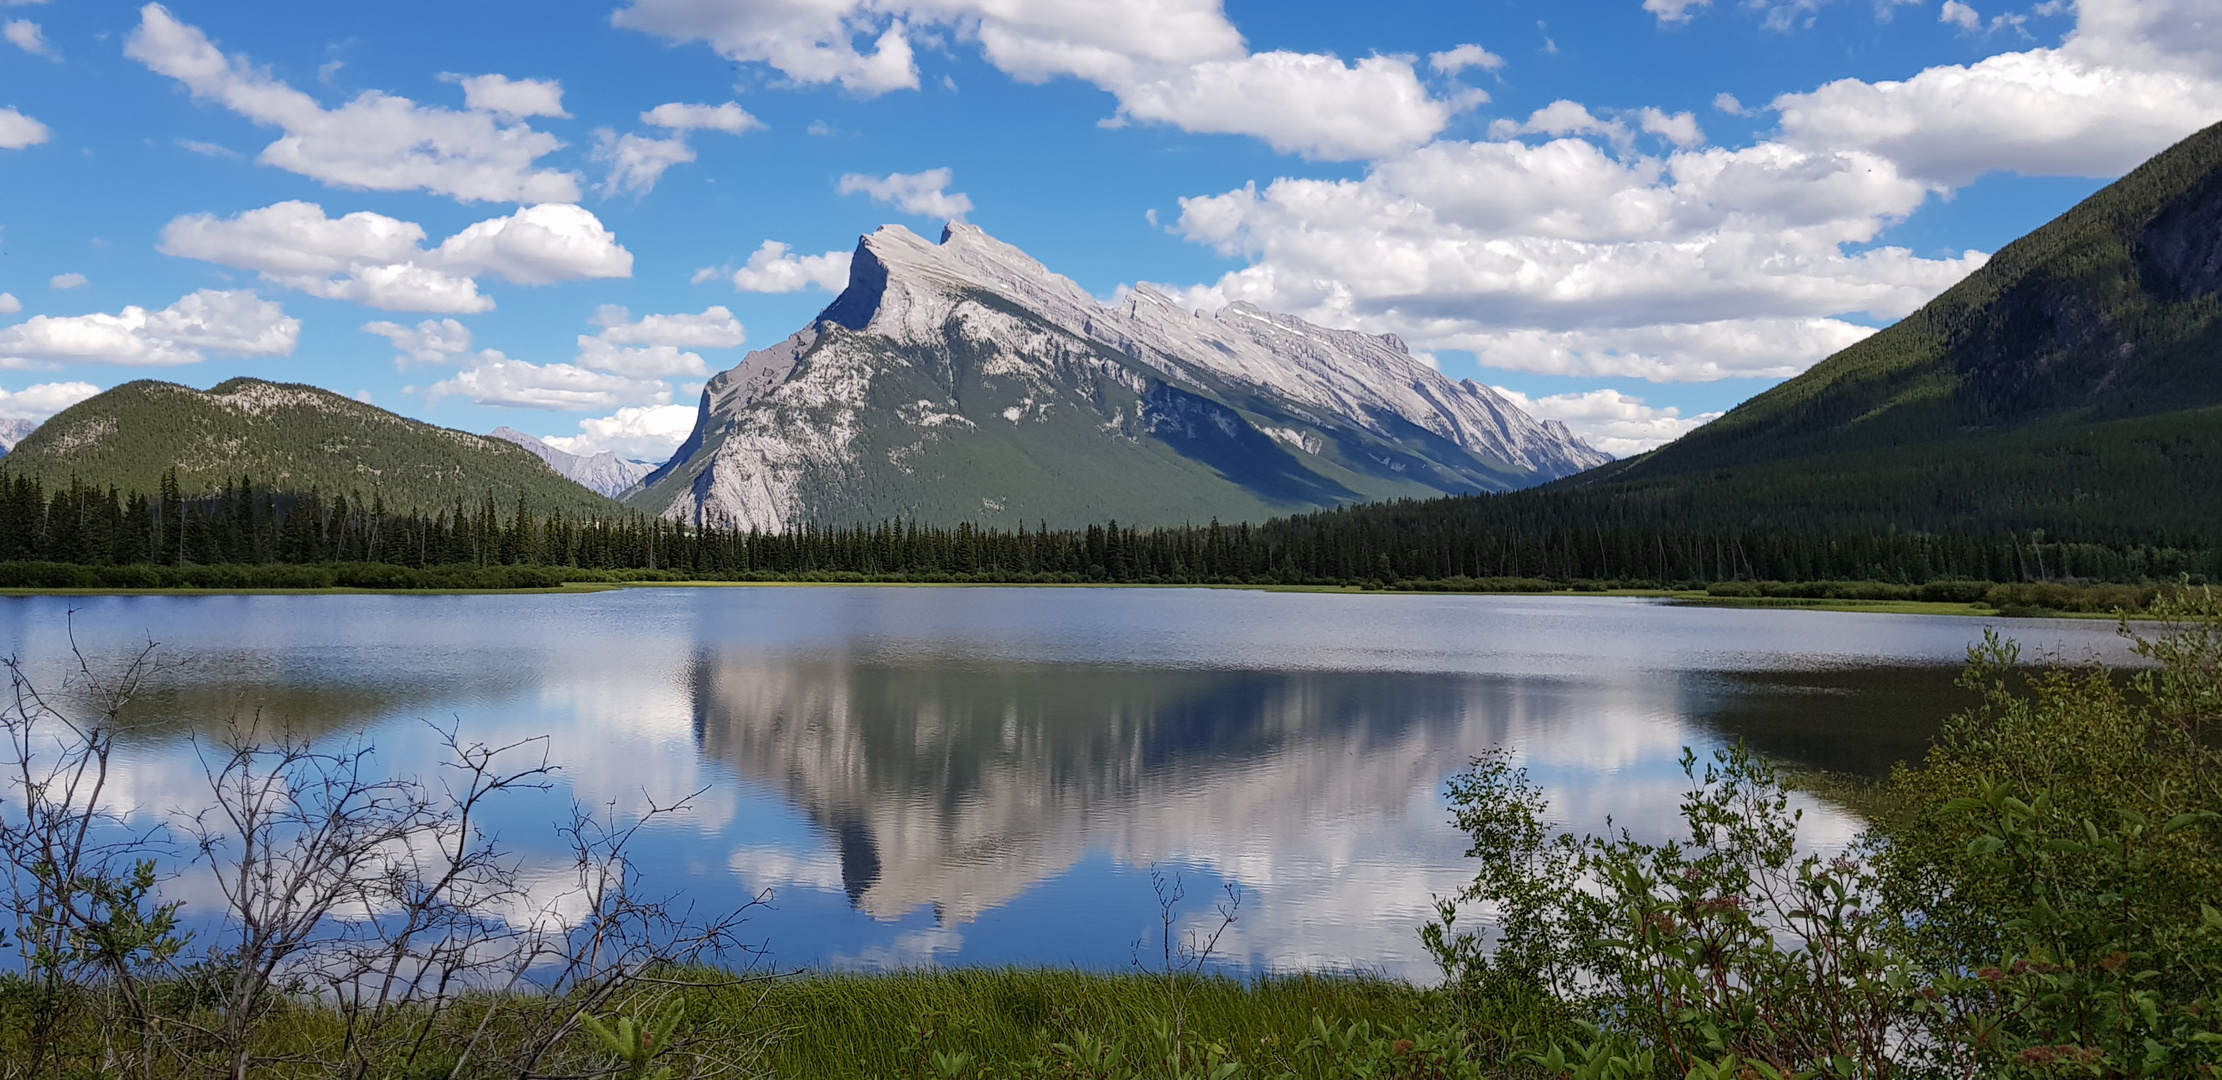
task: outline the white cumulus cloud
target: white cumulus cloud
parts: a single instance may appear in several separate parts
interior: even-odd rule
[[[620,344],[667,345],[694,348],[732,348],[746,343],[745,328],[723,305],[712,306],[697,314],[649,314],[634,320],[626,308],[607,304],[597,310],[593,323],[604,328],[599,335],[604,340]]]
[[[470,367],[426,389],[426,401],[433,405],[448,397],[465,397],[477,404],[572,411],[612,409],[631,404],[669,404],[671,393],[667,383],[590,370],[567,363],[539,365],[507,357],[497,350],[484,350]]]
[[[1650,407],[1643,398],[1608,389],[1531,398],[1502,386],[1492,388],[1538,419],[1562,421],[1589,445],[1620,458],[1654,449],[1722,415],[1716,411],[1684,418],[1676,407]]]
[[[547,436],[542,439],[558,449],[585,457],[608,451],[625,458],[658,462],[668,459],[691,432],[699,411],[696,406],[670,405],[622,407],[610,416],[582,419],[579,423],[580,434],[573,436]]]
[[[1190,65],[1121,90],[1121,117],[1169,123],[1191,132],[1247,135],[1261,139],[1276,150],[1315,159],[1342,160],[1379,157],[1426,142],[1447,125],[1456,106],[1433,98],[1415,76],[1409,59],[1374,55],[1349,65],[1333,56],[1279,51]]]
[[[737,135],[766,125],[733,101],[717,105],[690,104],[674,102],[662,104],[641,114],[640,119],[644,123],[673,130],[714,130]]]
[[[200,290],[157,312],[130,305],[117,314],[96,313],[78,316],[37,316],[0,330],[0,367],[44,367],[63,362],[148,366],[185,364],[201,361],[207,352],[246,357],[290,356],[298,340],[300,321],[285,315],[279,303],[262,300],[250,291]]]
[[[737,291],[757,293],[790,293],[812,286],[831,292],[838,292],[846,287],[853,253],[845,250],[829,251],[819,255],[794,255],[789,244],[766,239],[743,266],[728,275]],[[696,273],[695,280],[699,282],[727,275],[724,268],[706,268]]]
[[[649,314],[635,321],[624,307],[606,305],[598,310],[593,322],[604,328],[596,335],[578,335],[578,367],[645,379],[685,376],[703,377],[710,373],[705,360],[691,349],[725,349],[742,345],[747,338],[742,324],[724,306],[713,306],[698,314]]]
[[[896,173],[881,177],[847,173],[839,179],[837,191],[843,195],[863,193],[876,202],[894,206],[905,213],[959,221],[975,207],[967,195],[945,191],[953,178],[952,170],[945,167],[912,174]]]
[[[1431,68],[1446,75],[1455,75],[1469,68],[1479,68],[1486,71],[1495,71],[1505,67],[1506,60],[1476,44],[1463,44],[1452,49],[1430,54],[1429,63]]]
[[[631,276],[633,257],[592,213],[578,206],[553,203],[522,207],[510,216],[477,222],[441,243],[438,252],[441,264],[447,269],[469,273],[493,272],[517,284],[535,285],[582,278],[615,278]]]
[[[1186,130],[1254,136],[1284,151],[1344,161],[1423,143],[1442,130],[1460,105],[1480,100],[1470,93],[1453,102],[1434,97],[1418,84],[1412,58],[1378,56],[1347,62],[1331,55],[1287,52],[1250,53],[1218,0],[829,0],[636,0],[613,15],[614,24],[679,41],[701,41],[736,61],[766,64],[799,85],[837,84],[866,97],[920,86],[911,37],[953,31],[957,39],[977,42],[986,61],[1022,82],[1077,77],[1113,95],[1118,118],[1171,124]],[[1441,54],[1449,65],[1487,67],[1485,52],[1453,49]]]
[[[562,106],[562,88],[556,80],[514,79],[498,74],[451,77],[464,88],[468,109],[489,112],[508,121],[531,117],[568,117]]]
[[[682,133],[666,138],[657,138],[629,133],[621,136],[611,129],[596,129],[597,146],[592,154],[593,159],[609,166],[609,171],[602,187],[605,194],[644,194],[653,188],[664,172],[675,165],[693,162],[698,157]]]
[[[631,133],[620,135],[608,127],[595,130],[597,145],[591,156],[610,168],[601,189],[607,195],[627,193],[644,196],[670,167],[695,161],[698,157],[688,141],[689,131],[712,130],[737,135],[765,125],[734,102],[714,106],[673,102],[660,105],[641,114],[642,122],[674,132],[663,138]]]
[[[0,417],[41,421],[79,402],[96,395],[100,390],[94,384],[80,381],[36,384],[28,386],[19,391],[0,390]]]
[[[90,281],[83,273],[73,272],[55,275],[51,278],[49,283],[51,288],[58,290],[69,290],[85,287]]]
[[[387,310],[461,314],[489,311],[495,302],[478,291],[477,276],[492,273],[518,284],[535,285],[565,280],[630,276],[632,258],[591,212],[572,204],[543,204],[471,225],[429,251],[421,246],[426,234],[420,225],[363,210],[330,219],[318,204],[295,200],[245,212],[225,220],[204,213],[176,218],[164,228],[159,251],[261,273],[266,280],[328,299],[341,299]]]
[[[879,32],[868,48],[860,50],[853,20],[864,6],[854,0],[786,0],[765,4],[728,0],[652,0],[618,10],[611,19],[617,25],[679,40],[707,40],[720,54],[739,61],[766,63],[799,83],[810,85],[836,83],[855,93],[871,96],[899,89],[916,89],[918,79],[905,26],[892,24]]]
[[[0,315],[14,314],[20,312],[22,308],[21,302],[12,293],[0,292]]]
[[[664,344],[624,347],[598,336],[578,335],[579,351],[574,362],[581,368],[642,379],[658,379],[682,376],[701,378],[710,374],[703,357],[694,352]]]
[[[161,5],[149,3],[141,9],[141,21],[126,40],[125,55],[185,85],[196,98],[209,99],[250,120],[283,133],[259,154],[258,161],[336,186],[390,191],[425,190],[466,201],[525,202],[576,202],[580,193],[575,174],[535,167],[538,159],[562,147],[559,139],[520,123],[504,123],[507,114],[479,108],[460,110],[421,105],[402,97],[369,90],[335,109],[326,109],[313,98],[239,56],[225,56],[201,29],[181,22]],[[520,91],[529,81],[508,84],[497,95],[508,105],[525,105],[521,98],[542,91]]]
[[[1282,179],[1267,187],[1183,200],[1178,233],[1253,263],[1189,295],[1200,306],[1244,300],[1332,325],[1398,333],[1421,349],[1471,349],[1489,366],[1567,374],[1631,376],[1659,381],[1790,375],[1870,331],[1836,316],[1901,317],[1982,263],[1983,255],[1928,260],[1890,246],[1848,253],[1918,206],[1930,191],[1870,155],[1809,153],[1777,144],[1617,158],[1585,139],[1563,138],[1533,146],[1517,142],[1438,142],[1351,180]]]
[[[12,106],[0,107],[0,149],[18,150],[48,141],[52,132],[46,125],[35,119],[24,115]]]
[[[1693,17],[1692,9],[1710,7],[1712,0],[1643,0],[1642,9],[1655,14],[1661,23],[1687,22]]]
[[[2114,176],[2126,171],[2176,141],[2222,118],[2222,15],[2210,0],[2084,0],[2077,4],[2078,26],[2062,46],[1997,54],[1973,64],[1936,66],[1899,81],[1836,80],[1810,92],[1781,95],[1770,106],[1781,115],[1783,141],[1799,147],[1867,151],[1889,158],[1904,173],[1942,186],[1961,187],[1988,171],[2003,170],[2035,175]],[[1971,7],[1947,4],[1945,19],[1971,26],[1980,19]]]
[[[1703,145],[1707,140],[1696,120],[1693,113],[1686,111],[1673,115],[1653,107],[1644,107],[1638,114],[1641,129],[1646,133],[1658,135],[1677,147],[1687,148]]]
[[[39,24],[26,19],[9,20],[0,32],[10,44],[29,54],[59,60],[59,55],[45,38]]]
[[[362,326],[363,331],[388,338],[395,350],[395,367],[405,369],[410,364],[441,364],[457,362],[473,345],[473,336],[470,330],[454,318],[436,320],[423,320],[412,328],[388,321],[375,321]]]
[[[1779,131],[1743,148],[1708,147],[1694,114],[1657,109],[1597,110],[1567,99],[1492,125],[1492,141],[1440,141],[1374,162],[1359,179],[1291,179],[1182,200],[1176,233],[1251,264],[1183,294],[1200,306],[1244,300],[1338,326],[1397,333],[1422,350],[1469,349],[1499,368],[1663,381],[1789,376],[1917,307],[1986,261],[1980,251],[1933,258],[1873,242],[1891,225],[1990,170],[2104,177],[2121,173],[2222,115],[2222,16],[2210,0],[2080,0],[2075,31],[2059,46],[1998,54],[1973,64],[1936,66],[1895,81],[1844,80],[1773,100]],[[1659,0],[1646,7],[1671,22],[1705,5]],[[1659,136],[1664,153],[1637,152],[1643,134]],[[1743,116],[1744,104],[1722,93],[1714,107]],[[1757,5],[1773,16],[1790,5]]]
[[[1965,32],[1979,31],[1981,27],[1981,16],[1974,8],[1957,0],[1945,0],[1940,13],[1940,22],[1958,26]]]
[[[1625,147],[1630,143],[1631,136],[1626,124],[1618,120],[1607,120],[1593,115],[1587,107],[1577,102],[1561,99],[1534,111],[1526,122],[1500,118],[1491,125],[1491,137],[1499,139],[1508,139],[1522,135],[1538,134],[1559,137],[1570,135],[1603,137],[1617,146]]]

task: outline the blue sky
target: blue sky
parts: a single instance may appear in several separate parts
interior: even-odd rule
[[[1915,308],[1996,250],[2173,141],[2222,118],[2222,0],[1791,0],[1634,0],[1353,4],[1202,0],[462,0],[371,4],[8,2],[0,17],[0,416],[43,417],[98,389],[145,376],[205,386],[239,374],[317,384],[437,423],[482,432],[504,423],[579,449],[658,459],[683,435],[703,378],[801,326],[831,297],[857,235],[890,221],[927,233],[960,214],[1105,297],[1145,280],[1203,307],[1242,299],[1332,325],[1400,334],[1449,374],[1496,384],[1618,454],[1653,446]]]

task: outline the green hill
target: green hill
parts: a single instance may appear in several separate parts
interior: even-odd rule
[[[37,478],[49,489],[67,486],[73,478],[92,485],[153,494],[165,469],[176,467],[181,489],[187,496],[214,491],[244,475],[271,492],[379,495],[395,510],[437,510],[461,500],[475,509],[490,493],[506,512],[521,496],[537,510],[610,515],[621,511],[616,504],[551,471],[539,458],[512,443],[415,421],[316,387],[235,377],[206,391],[154,380],[131,381],[70,407],[24,438],[0,464],[10,474]]]
[[[1551,489],[1582,502],[1607,497],[1620,512],[1696,525],[1806,531],[1999,531],[2045,529],[2091,536],[2214,534],[2222,527],[2222,286],[2222,124],[2185,140],[1996,255],[1986,266],[1915,313],[1664,448],[1560,481]]]

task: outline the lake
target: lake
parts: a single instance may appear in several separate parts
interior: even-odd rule
[[[2113,624],[1676,606],[1643,599],[1303,593],[1186,589],[737,587],[632,589],[576,595],[0,597],[0,644],[47,686],[62,686],[71,633],[96,664],[114,664],[153,640],[165,666],[135,708],[152,726],[124,750],[116,798],[144,820],[207,803],[194,733],[239,715],[320,733],[366,733],[393,774],[423,774],[439,750],[428,720],[492,744],[542,735],[561,771],[556,790],[505,801],[494,826],[535,871],[560,876],[567,859],[551,825],[573,800],[623,816],[700,791],[687,811],[649,828],[639,849],[650,890],[717,907],[769,888],[774,900],[746,925],[780,965],[842,968],[1021,963],[1122,970],[1159,921],[1151,868],[1184,884],[1183,921],[1203,920],[1224,884],[1239,885],[1243,903],[1221,949],[1237,971],[1358,967],[1423,978],[1432,971],[1415,935],[1432,903],[1472,877],[1439,795],[1442,781],[1482,750],[1506,745],[1549,792],[1558,820],[1665,836],[1683,787],[1678,755],[1741,738],[1783,762],[1874,775],[1919,752],[1941,717],[1969,701],[1952,683],[1967,648],[1992,624],[2036,654],[2125,661]],[[1808,801],[1806,842],[1819,851],[1847,842],[1859,823],[1841,810]],[[202,874],[169,886],[201,911],[214,899]]]

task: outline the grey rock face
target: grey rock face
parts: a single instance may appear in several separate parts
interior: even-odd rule
[[[27,419],[0,417],[0,456],[4,456],[33,431],[38,427],[38,422]]]
[[[535,454],[555,472],[602,495],[614,497],[632,487],[655,468],[650,463],[621,458],[609,451],[590,456],[575,455],[556,448],[538,438],[504,425],[489,433],[491,437],[511,442]]]
[[[709,381],[693,435],[627,501],[675,519],[778,531],[802,522],[866,521],[915,515],[987,521],[1116,517],[1129,522],[1251,518],[1369,499],[1511,489],[1555,479],[1611,460],[1556,423],[1539,422],[1484,385],[1450,380],[1410,354],[1398,338],[1329,329],[1239,303],[1212,314],[1186,311],[1146,285],[1107,306],[1019,250],[972,226],[952,223],[935,244],[900,226],[885,226],[859,241],[847,289],[804,330]]]

